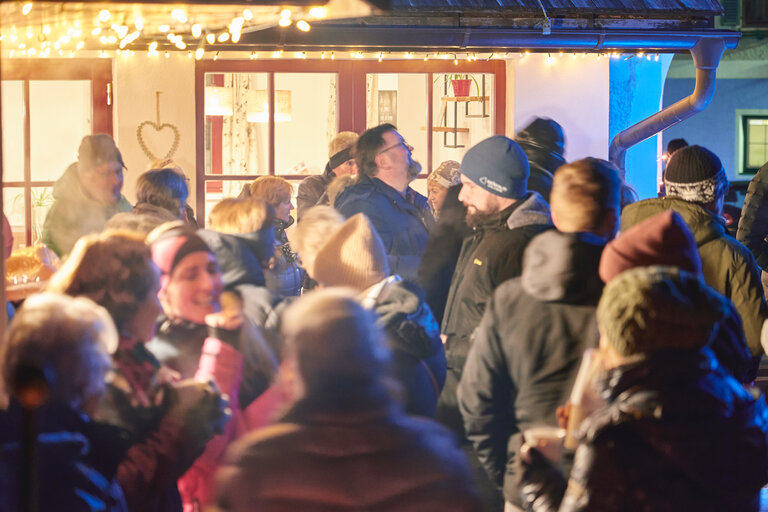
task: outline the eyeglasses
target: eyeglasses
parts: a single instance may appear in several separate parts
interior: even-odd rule
[[[397,147],[402,146],[406,148],[409,152],[413,152],[413,147],[404,140],[401,140],[401,141],[380,151],[376,154],[377,156]]]

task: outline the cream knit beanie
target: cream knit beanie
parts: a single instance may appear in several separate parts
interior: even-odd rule
[[[390,272],[385,249],[381,240],[365,214],[359,213],[349,218],[328,240],[318,251],[314,262],[313,277],[316,281],[324,286],[339,286],[350,287],[362,291],[389,276]]]

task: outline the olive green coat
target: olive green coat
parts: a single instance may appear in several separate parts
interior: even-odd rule
[[[751,252],[734,238],[727,234],[726,226],[722,220],[699,205],[673,197],[666,197],[645,200],[626,206],[621,215],[621,230],[623,231],[656,214],[666,210],[673,210],[680,214],[693,233],[702,262],[702,270],[705,282],[717,291],[731,300],[741,316],[748,345],[753,355],[763,354],[760,337],[763,322],[768,316],[768,308],[764,297],[760,279],[760,270]]]

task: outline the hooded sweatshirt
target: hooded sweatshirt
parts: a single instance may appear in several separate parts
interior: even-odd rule
[[[503,485],[506,500],[520,506],[520,492],[516,480],[514,461],[522,441],[521,432],[533,425],[556,425],[555,409],[566,401],[574,380],[584,351],[597,345],[599,338],[595,313],[603,285],[598,273],[599,261],[606,241],[590,233],[566,233],[550,230],[533,238],[525,252],[521,277],[506,282],[497,288],[476,332],[459,387],[459,406],[468,438],[472,441],[481,462],[497,485]]]

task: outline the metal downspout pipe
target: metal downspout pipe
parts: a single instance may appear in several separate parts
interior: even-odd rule
[[[617,134],[612,141],[609,150],[609,160],[623,170],[625,163],[626,151],[632,146],[692,116],[706,108],[714,95],[716,80],[716,69],[727,45],[722,38],[701,38],[690,51],[692,55],[696,72],[695,87],[692,94]]]

